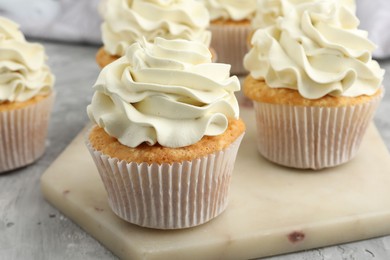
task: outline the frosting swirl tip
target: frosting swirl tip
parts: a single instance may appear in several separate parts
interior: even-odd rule
[[[47,58],[42,45],[28,42],[20,30],[18,25],[12,21],[0,16],[0,50],[1,54],[0,63],[0,103],[7,102],[23,102],[37,95],[45,95],[51,92],[54,82],[54,75],[50,72],[49,68],[45,63]]]

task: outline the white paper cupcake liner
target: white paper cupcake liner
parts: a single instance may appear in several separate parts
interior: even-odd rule
[[[87,146],[94,160],[108,195],[109,204],[114,213],[124,220],[140,226],[159,229],[178,229],[192,227],[205,223],[222,213],[227,208],[229,186],[237,153],[243,134],[226,149],[195,160],[171,164],[165,163],[161,164],[129,163],[105,155],[93,148],[87,139]]]
[[[210,31],[212,32],[212,36],[211,45],[216,51],[219,63],[224,63],[231,64],[231,74],[243,74],[247,73],[243,65],[243,59],[245,55],[248,51],[248,47],[247,38],[251,31],[250,25],[246,25],[244,24],[240,25],[218,24],[210,24]]]
[[[278,164],[290,167],[305,169],[319,169],[336,166],[344,163],[352,159],[356,155],[367,128],[380,102],[382,96],[379,96],[364,104],[334,108],[328,107],[308,107],[283,105],[254,102],[257,126],[257,142],[259,152],[267,159]]]
[[[7,111],[0,111],[0,173],[8,171],[25,166],[32,163],[42,156],[45,150],[45,143],[47,132],[49,119],[54,98],[54,94],[51,94],[50,96],[34,104],[18,109]]]

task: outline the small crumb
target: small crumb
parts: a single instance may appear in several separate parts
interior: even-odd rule
[[[253,101],[251,100],[245,96],[243,96],[239,101],[240,106],[241,106],[245,108],[253,108]]]
[[[55,218],[57,216],[54,214],[49,214],[50,219],[51,218]]]
[[[95,206],[94,209],[99,212],[103,212],[105,210],[101,208]]]
[[[8,222],[6,225],[7,228],[9,228],[15,225],[14,224],[13,222]]]
[[[295,243],[303,241],[305,237],[305,234],[303,232],[299,231],[295,231],[291,233],[288,236],[289,241],[293,243]]]

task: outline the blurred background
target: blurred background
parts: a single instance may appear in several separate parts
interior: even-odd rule
[[[21,25],[21,29],[27,37],[72,42],[77,42],[97,44],[101,44],[101,36],[100,27],[102,20],[101,16],[98,10],[102,0],[4,0],[0,0],[0,15],[10,18]],[[390,0],[356,0],[357,6],[357,14],[361,22],[360,28],[368,31],[370,39],[378,45],[378,49],[373,53],[376,59],[390,58]]]
[[[102,20],[98,10],[99,4],[102,0],[0,0],[0,16],[4,16],[20,24],[21,29],[27,37],[74,42],[101,43],[101,36],[100,27]]]

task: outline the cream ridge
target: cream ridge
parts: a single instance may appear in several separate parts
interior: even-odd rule
[[[262,0],[257,2],[257,6],[254,18],[252,19],[251,23],[253,30],[270,26],[276,23],[277,18],[282,17],[286,14],[288,14],[292,8],[293,8],[297,5],[305,3],[312,3],[319,0]],[[335,1],[340,4],[344,5],[345,7],[350,8],[351,11],[356,12],[356,5],[355,0],[329,0],[331,1]]]
[[[218,19],[238,21],[245,20],[251,20],[255,14],[256,8],[256,0],[201,0],[205,5],[209,11],[211,20],[218,20]]]
[[[256,31],[251,42],[253,46],[244,59],[244,65],[249,71],[253,78],[265,80],[268,86],[274,88],[285,88],[296,89],[304,97],[310,99],[317,99],[327,95],[354,97],[362,95],[373,95],[381,85],[383,78],[384,72],[376,61],[372,60],[371,53],[375,49],[375,45],[367,39],[367,32],[357,29],[359,22],[351,9],[334,1],[317,1],[297,5],[282,17],[278,18],[274,25]]]
[[[121,56],[125,54],[126,48],[135,42],[140,41],[144,38],[151,43],[157,37],[161,37],[167,39],[184,39],[197,41],[205,44],[209,46],[211,39],[211,32],[206,30],[209,25],[209,14],[207,9],[198,0],[107,0],[104,6],[103,16],[105,21],[102,25],[102,38],[105,50],[112,55]]]
[[[0,17],[0,51],[1,55],[0,60],[0,104],[6,102],[24,102],[38,95],[45,95],[51,92],[54,82],[54,78],[45,62],[46,58],[43,46],[35,43],[30,43],[26,41],[17,24],[5,18]]]
[[[94,87],[95,91],[92,101],[87,109],[90,119],[104,129],[110,135],[116,138],[124,145],[131,147],[135,147],[144,142],[150,145],[159,144],[166,147],[183,147],[196,143],[204,136],[213,136],[221,134],[226,130],[229,118],[239,118],[239,108],[234,92],[240,90],[240,83],[236,76],[230,77],[230,64],[211,63],[211,55],[206,45],[200,43],[184,40],[168,40],[161,38],[156,38],[153,44],[145,41],[135,43],[128,48],[125,56],[105,67],[101,72]]]

